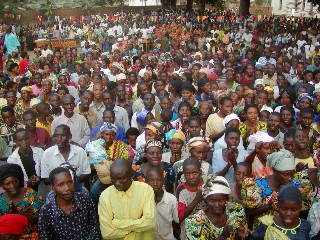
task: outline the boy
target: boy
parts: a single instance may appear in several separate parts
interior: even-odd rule
[[[294,140],[295,129],[289,129],[284,135],[284,142],[283,140],[284,149],[289,151],[294,154],[296,150],[296,148]]]
[[[257,90],[256,98],[255,100],[257,105],[258,105],[260,112],[266,110],[269,112],[273,112],[273,109],[267,106],[268,96],[268,92],[264,90]]]
[[[236,202],[240,204],[242,204],[242,199],[241,195],[242,183],[244,179],[252,177],[252,167],[250,163],[246,162],[239,162],[241,163],[237,163],[237,164],[234,171],[235,183],[234,187],[233,185],[232,187],[230,183],[231,193],[230,197],[232,201],[232,202]]]
[[[157,225],[154,231],[154,234],[157,240],[170,240],[174,239],[173,233],[172,222],[179,223],[178,212],[178,205],[177,200],[175,196],[167,192],[163,188],[164,183],[163,176],[163,171],[158,168],[152,167],[147,171],[146,176],[146,182],[153,188],[155,196],[155,200],[157,211]]]
[[[305,131],[301,129],[297,129],[294,135],[294,140],[296,149],[295,154],[295,159],[296,171],[299,172],[303,170],[305,170],[309,168],[314,168],[314,162],[308,148],[309,144],[309,140],[308,135]]]
[[[183,163],[183,173],[185,177],[186,182],[182,182],[176,189],[176,196],[178,200],[178,215],[181,222],[181,232],[180,239],[186,239],[184,228],[184,223],[185,225],[184,219],[193,214],[206,207],[206,204],[203,197],[201,190],[203,183],[201,176],[201,162],[194,158],[187,158]]]
[[[48,120],[51,114],[50,106],[49,104],[44,102],[39,102],[41,103],[37,104],[36,109],[38,114],[37,117],[36,127],[42,128],[46,130],[51,137],[51,124]]]

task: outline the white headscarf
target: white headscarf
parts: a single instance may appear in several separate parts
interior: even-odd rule
[[[233,113],[228,115],[224,118],[223,123],[224,127],[226,127],[226,126],[230,121],[234,120],[238,120],[240,124],[240,120],[237,114],[236,114]]]
[[[206,183],[202,188],[202,193],[204,197],[205,198],[206,198],[211,195],[216,194],[224,194],[229,195],[231,192],[231,190],[228,182],[224,177],[220,176],[209,175]]]

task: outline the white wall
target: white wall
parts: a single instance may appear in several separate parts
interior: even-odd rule
[[[292,9],[294,9],[294,3],[297,2],[302,2],[298,6],[294,14],[294,15],[299,17],[301,13],[305,17],[312,17],[310,14],[311,10],[314,14],[313,17],[318,16],[318,18],[320,17],[320,13],[316,11],[318,10],[314,7],[306,0],[272,0],[271,6],[273,7],[273,13],[276,15],[281,15],[283,14],[292,16]]]

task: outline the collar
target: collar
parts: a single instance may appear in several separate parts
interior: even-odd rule
[[[118,192],[121,198],[125,196],[126,194],[128,197],[132,197],[133,195],[134,187],[135,183],[132,179],[132,183],[131,185],[127,191],[119,191],[116,189]]]
[[[70,152],[68,158],[68,162],[74,155],[78,154],[74,151],[74,148],[72,144],[70,144]],[[61,154],[59,149],[57,145],[54,145],[56,146],[52,146],[54,147],[53,154],[55,156]]]
[[[158,204],[163,203],[167,205],[169,205],[171,202],[169,198],[169,193],[167,193],[164,189],[164,193],[163,196],[161,200]]]
[[[50,203],[53,210],[53,214],[55,219],[63,215],[66,215],[62,210],[57,204],[56,201],[56,197],[54,196],[52,201]],[[77,193],[74,193],[72,204],[71,213],[70,215],[74,213],[77,209],[80,209],[80,211],[83,207],[81,203],[78,198]]]

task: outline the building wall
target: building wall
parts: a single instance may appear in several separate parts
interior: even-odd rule
[[[318,18],[320,17],[320,13],[316,11],[318,10],[314,7],[306,0],[272,0],[271,4],[273,8],[273,13],[276,15],[292,15],[292,11],[295,7],[295,3],[297,2],[299,3],[294,12],[294,15],[298,17],[302,14],[305,17],[313,17],[318,16]]]

